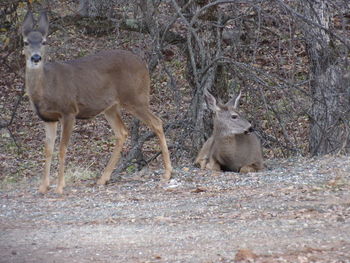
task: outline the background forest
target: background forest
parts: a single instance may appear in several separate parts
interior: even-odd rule
[[[148,63],[152,80],[151,101],[152,109],[163,121],[174,167],[191,165],[202,144],[210,135],[212,127],[212,116],[204,101],[203,93],[206,89],[224,102],[242,91],[241,106],[261,139],[266,159],[304,155],[346,154],[349,150],[350,114],[350,68],[349,61],[350,39],[350,3],[346,0],[267,0],[219,0],[215,1],[201,0],[140,0],[136,1],[114,0],[0,0],[0,73],[0,178],[10,181],[41,174],[43,155],[42,151],[44,134],[41,122],[32,110],[24,90],[24,63],[20,27],[27,9],[31,9],[36,14],[43,10],[48,11],[50,20],[49,51],[50,60],[67,60],[83,56],[107,49],[128,49],[139,55]],[[105,166],[114,145],[113,134],[103,117],[98,117],[93,121],[78,121],[73,134],[68,152],[68,164],[73,172],[80,169],[85,176],[97,177]],[[146,165],[159,167],[160,151],[152,133],[124,111],[123,116],[131,134],[125,147],[123,159],[116,172],[130,172],[140,169]]]

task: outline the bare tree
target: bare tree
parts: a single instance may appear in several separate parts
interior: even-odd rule
[[[102,17],[109,17],[112,15],[113,7],[114,6],[116,1],[104,0],[79,0],[79,4],[78,11],[81,16]]]
[[[333,153],[338,153],[347,148],[349,137],[349,121],[350,117],[349,110],[349,78],[347,53],[349,52],[349,47],[346,42],[341,42],[342,39],[337,37],[334,33],[331,23],[332,15],[334,11],[341,10],[346,5],[339,2],[315,0],[301,3],[303,7],[305,17],[304,19],[303,30],[306,41],[307,49],[310,62],[310,86],[312,97],[310,112],[310,153],[313,155],[321,155]]]
[[[215,96],[218,92],[213,88],[216,81],[218,69],[218,64],[213,62],[218,58],[222,56],[222,39],[221,35],[223,26],[222,22],[222,11],[217,9],[217,4],[210,4],[209,1],[194,1],[190,4],[185,4],[180,1],[180,5],[174,0],[171,1],[178,16],[187,28],[186,39],[186,48],[188,78],[193,87],[193,98],[190,107],[189,115],[191,120],[192,126],[191,130],[193,146],[195,150],[199,150],[201,146],[211,133],[210,121],[204,113],[206,107],[204,101],[204,91],[211,91]]]

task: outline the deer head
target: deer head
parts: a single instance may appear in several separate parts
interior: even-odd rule
[[[22,33],[24,44],[24,52],[26,59],[26,64],[27,68],[32,69],[38,68],[43,66],[43,58],[45,57],[46,47],[46,39],[48,32],[49,24],[47,16],[45,12],[41,13],[41,15],[38,24],[38,28],[34,31],[34,20],[33,15],[30,11],[26,14],[24,22],[22,26]]]
[[[241,92],[236,98],[233,98],[225,104],[217,103],[215,98],[208,92],[206,92],[205,97],[208,107],[215,113],[214,124],[214,134],[218,134],[227,136],[230,135],[247,134],[252,133],[253,129],[250,123],[246,120],[242,114],[238,109],[239,101],[241,96]]]

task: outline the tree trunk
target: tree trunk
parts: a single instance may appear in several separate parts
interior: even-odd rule
[[[214,67],[208,70],[207,77],[206,81],[203,81],[203,85],[195,90],[194,97],[190,106],[191,112],[191,118],[194,126],[192,136],[192,145],[195,151],[199,151],[202,146],[208,137],[209,138],[212,132],[213,123],[211,114],[208,114],[207,108],[204,99],[204,91],[206,90],[211,91],[214,85],[216,77],[217,71],[217,67]]]
[[[112,14],[113,6],[115,4],[114,1],[106,0],[79,0],[79,3],[78,12],[81,16],[96,17],[105,17],[110,18]]]
[[[219,93],[215,84],[218,77],[218,67],[217,63],[212,63],[216,58],[221,56],[222,50],[222,40],[221,36],[222,30],[222,11],[218,12],[217,6],[215,5],[199,13],[198,12],[210,2],[206,0],[197,0],[188,4],[183,1],[179,2],[184,9],[181,14],[179,6],[173,0],[173,4],[179,15],[183,20],[187,26],[187,42],[184,48],[186,50],[187,62],[187,77],[188,81],[193,88],[193,98],[190,106],[189,117],[191,120],[191,135],[192,147],[195,152],[198,152],[207,138],[211,135],[212,129],[212,115],[207,109],[203,93],[207,91],[211,92],[215,95]],[[204,35],[204,26],[208,14],[216,19],[215,25],[221,25],[207,28]]]
[[[346,148],[348,137],[349,115],[348,111],[349,95],[347,88],[348,85],[345,80],[344,63],[339,57],[337,53],[337,48],[327,32],[314,24],[319,25],[328,30],[330,21],[330,15],[328,11],[327,2],[322,0],[316,0],[309,3],[305,9],[307,18],[311,21],[315,24],[307,23],[304,29],[310,62],[312,103],[310,114],[311,121],[310,128],[310,153],[313,155],[322,155],[332,153],[338,153]]]

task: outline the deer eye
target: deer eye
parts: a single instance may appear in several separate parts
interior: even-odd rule
[[[237,119],[239,117],[236,115],[231,115],[232,120],[233,119]]]
[[[42,45],[46,45],[47,43],[47,41],[42,41]]]
[[[24,42],[24,46],[28,46],[29,44],[29,42],[25,41]]]

